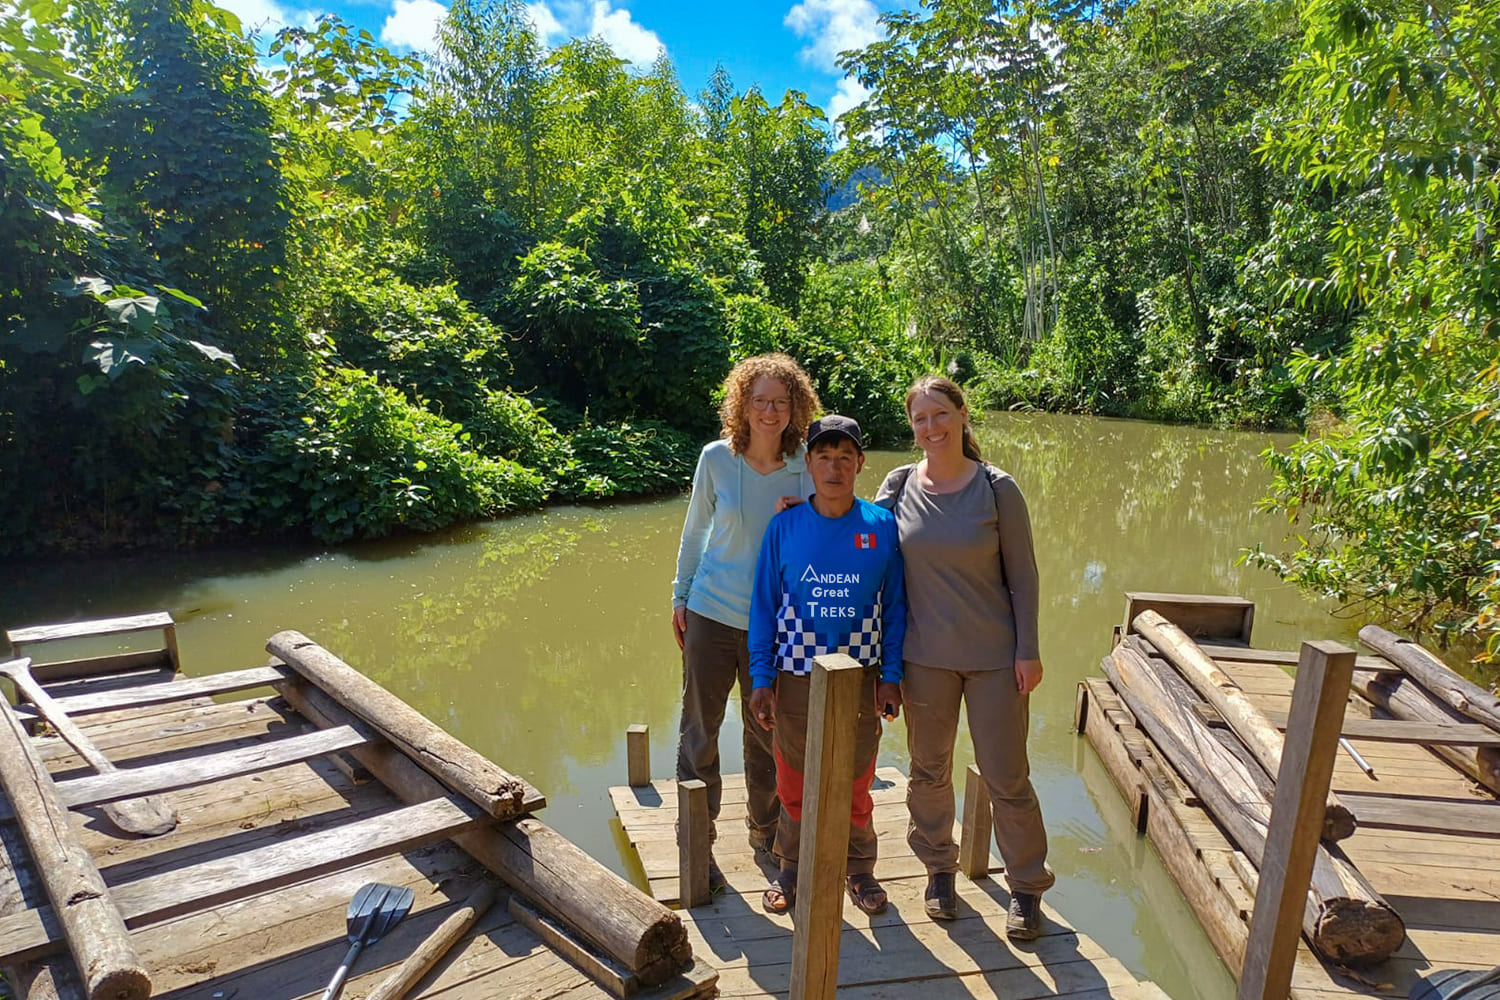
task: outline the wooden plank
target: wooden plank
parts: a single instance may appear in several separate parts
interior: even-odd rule
[[[971,880],[987,877],[990,865],[990,854],[989,845],[992,833],[992,816],[990,798],[978,765],[970,764],[967,769],[966,778],[962,831],[959,843],[959,870]]]
[[[1280,760],[1268,831],[1259,866],[1260,876],[1237,996],[1239,1000],[1282,1000],[1290,989],[1299,937],[1325,813],[1347,693],[1354,666],[1354,651],[1332,641],[1304,642],[1293,697],[1288,734]]]
[[[6,635],[14,649],[22,646],[71,639],[126,634],[143,631],[173,627],[175,622],[168,612],[156,612],[137,615],[8,629]]]
[[[640,988],[639,979],[634,974],[620,969],[611,962],[594,954],[576,940],[560,925],[524,902],[520,896],[512,895],[509,904],[509,912],[516,921],[530,930],[557,952],[616,997],[622,998],[634,995]],[[366,1000],[383,1000],[373,995]]]
[[[1131,624],[1140,613],[1147,610],[1157,611],[1193,638],[1230,639],[1249,644],[1251,637],[1255,604],[1250,601],[1232,595],[1199,595],[1144,592],[1127,592],[1126,614],[1123,620],[1125,634],[1131,634]]]
[[[632,787],[647,786],[651,784],[650,771],[649,726],[642,724],[632,724],[627,730],[628,784]]]
[[[677,830],[679,898],[685,909],[705,904],[710,898],[709,874],[710,850],[707,784],[698,779],[678,781],[678,825]]]
[[[1346,802],[1354,809],[1361,827],[1455,834],[1484,837],[1500,837],[1500,801],[1471,801],[1395,796],[1367,793],[1345,793]]]
[[[1252,663],[1295,667],[1299,661],[1299,652],[1292,650],[1268,650],[1224,643],[1218,644],[1200,641],[1199,645],[1202,650],[1215,659],[1235,663]],[[1355,662],[1356,668],[1391,673],[1399,672],[1399,667],[1377,656],[1358,655]]]
[[[375,857],[429,844],[482,826],[487,818],[467,801],[453,795],[397,809],[369,818],[243,852],[111,887],[105,898],[113,898],[128,927],[134,928],[227,903],[358,864]],[[33,909],[0,920],[0,965],[36,958],[52,951],[58,942],[44,925],[48,915]]]
[[[118,673],[125,673],[152,667],[171,666],[169,651],[165,649],[150,649],[133,652],[32,664],[32,674],[40,683],[52,683]]]
[[[29,738],[8,704],[0,698],[0,785],[17,813],[31,859],[45,887],[58,927],[47,928],[38,913],[35,926],[48,936],[64,937],[78,969],[82,970],[88,995],[95,1000],[147,1000],[151,995],[151,980],[127,935],[123,919],[88,851],[78,841],[46,767],[30,749]],[[11,936],[0,929],[0,948],[9,947]],[[27,910],[16,916],[22,918],[37,911]]]
[[[352,728],[346,727],[317,731],[260,745],[189,759],[83,777],[60,783],[59,787],[64,803],[74,808],[143,795],[180,789],[274,769],[362,745],[367,741]]]
[[[1500,747],[1500,732],[1495,732],[1480,724],[1447,724],[1391,719],[1350,718],[1346,716],[1342,724],[1341,735],[1347,738],[1387,743],[1405,743],[1444,746],[1485,746]],[[1287,729],[1287,716],[1285,712],[1267,709],[1264,713],[1274,725],[1283,730]]]
[[[833,654],[814,658],[807,721],[801,839],[799,850],[799,889],[795,903],[796,922],[790,968],[790,1000],[833,1000],[838,982],[840,939],[848,847],[858,720],[862,700],[868,697],[862,665],[847,655]]]
[[[287,679],[292,673],[283,667],[270,666],[232,671],[165,683],[147,684],[119,690],[59,697],[53,699],[56,706],[71,718],[99,713],[188,700],[270,686]],[[23,707],[19,710],[24,714],[31,710]]]

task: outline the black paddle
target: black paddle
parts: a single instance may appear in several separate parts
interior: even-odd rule
[[[348,939],[351,943],[350,948],[320,1000],[333,1000],[337,997],[352,966],[362,948],[377,941],[408,912],[414,900],[413,889],[377,883],[369,883],[360,888],[349,905],[347,916]]]

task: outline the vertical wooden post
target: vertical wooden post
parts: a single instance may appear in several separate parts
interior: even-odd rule
[[[651,784],[651,773],[649,751],[649,727],[644,724],[635,724],[628,727],[627,736],[628,783],[630,787],[643,787]]]
[[[959,860],[960,871],[971,880],[988,877],[990,862],[989,844],[992,833],[992,817],[990,797],[979,768],[976,764],[969,764],[967,771]]]
[[[845,654],[831,654],[814,659],[809,699],[802,816],[789,1000],[833,1000],[837,983],[844,890],[851,819],[854,755],[861,702],[872,695],[864,685],[864,668]]]
[[[1089,691],[1085,683],[1079,681],[1075,697],[1075,732],[1080,735],[1084,734],[1086,730],[1089,707]]]
[[[1289,714],[1284,751],[1277,777],[1269,826],[1237,995],[1238,1000],[1284,1000],[1288,996],[1307,896],[1319,841],[1355,658],[1354,651],[1336,642],[1320,641],[1303,643]]]
[[[163,627],[164,647],[173,670],[174,674],[181,671],[180,658],[175,627],[175,623],[169,623]]]
[[[699,779],[678,780],[679,897],[683,908],[691,908],[709,902],[708,867],[710,852],[707,785]]]

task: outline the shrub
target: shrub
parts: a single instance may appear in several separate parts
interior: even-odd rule
[[[565,498],[595,500],[621,496],[660,493],[682,487],[690,481],[699,449],[697,442],[686,434],[661,424],[649,423],[612,426],[586,426],[574,432],[569,440],[574,460],[559,480],[558,493]]]

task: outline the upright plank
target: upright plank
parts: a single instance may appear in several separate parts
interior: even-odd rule
[[[628,785],[632,787],[641,787],[651,784],[649,744],[649,726],[642,724],[632,724],[627,730]]]
[[[14,650],[24,646],[71,639],[125,634],[156,629],[166,629],[174,626],[174,621],[168,612],[154,612],[139,615],[9,629],[6,634]]]
[[[710,897],[708,870],[710,856],[707,784],[698,779],[678,780],[678,825],[679,897],[683,907],[690,908],[708,903]]]
[[[1194,638],[1225,639],[1250,644],[1255,607],[1253,602],[1235,596],[1180,594],[1148,592],[1126,592],[1127,605],[1124,620],[1124,632],[1129,635],[1132,621],[1145,610],[1155,610]]]
[[[790,979],[790,1000],[833,1000],[836,990],[853,787],[854,752],[861,699],[867,697],[863,683],[863,667],[850,656],[835,654],[814,659],[808,714],[801,838],[799,848],[799,873]]]
[[[977,764],[970,764],[967,770],[959,862],[960,870],[971,880],[988,877],[990,856],[989,844],[992,833],[992,817],[990,797]]]
[[[1300,932],[1315,860],[1354,661],[1355,651],[1333,641],[1304,642],[1292,697],[1287,738],[1279,770],[1238,992],[1238,1000],[1283,1000],[1290,990]]]
[[[151,994],[151,980],[127,935],[124,921],[88,851],[79,843],[49,772],[30,747],[29,738],[9,705],[0,698],[0,782],[18,818],[35,867],[42,880],[91,1000],[147,1000]]]

